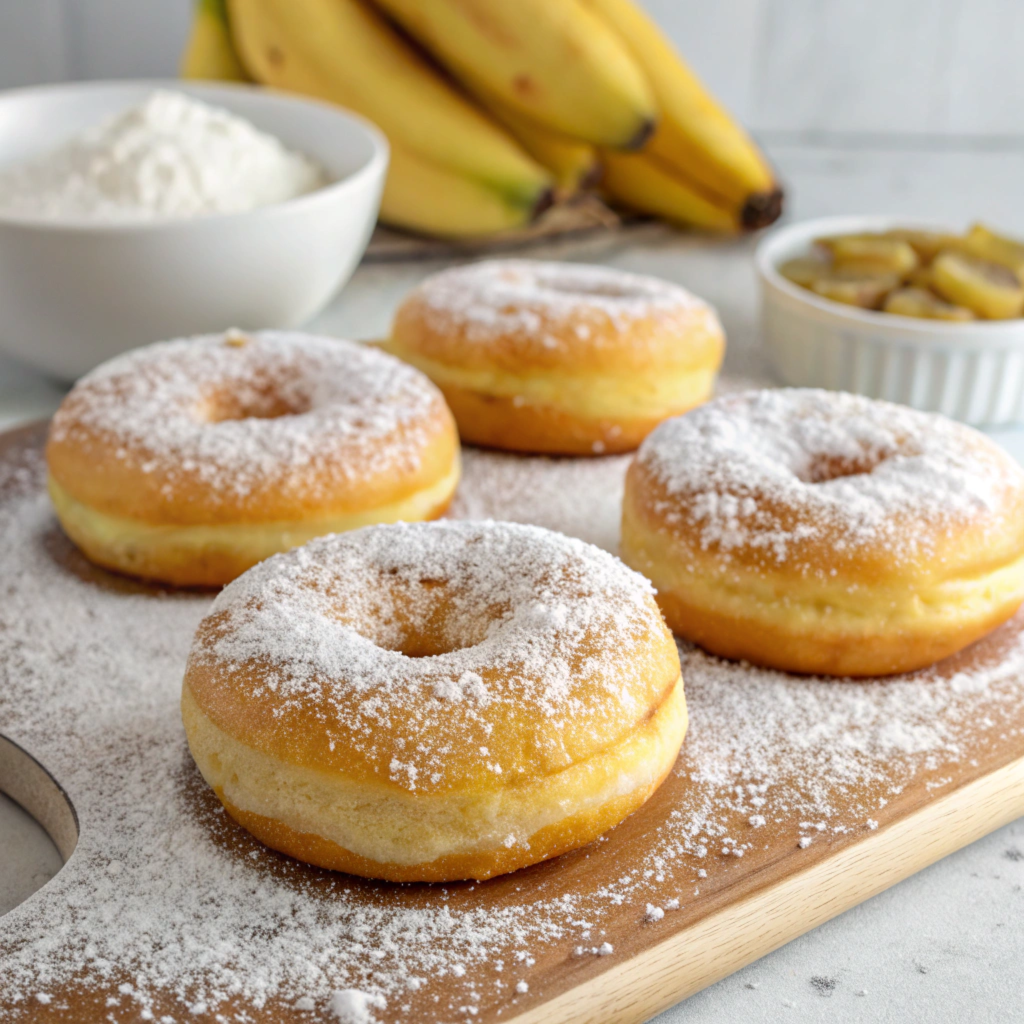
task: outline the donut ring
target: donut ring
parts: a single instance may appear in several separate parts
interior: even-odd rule
[[[399,306],[385,349],[418,367],[439,386],[455,416],[463,441],[512,451],[573,455],[632,451],[659,422],[697,405],[709,398],[724,351],[724,336],[714,309],[683,289],[667,282],[597,266],[520,260],[487,261],[448,270],[427,279]]]
[[[643,444],[627,475],[623,516],[622,558],[654,582],[665,618],[676,633],[720,655],[793,672],[851,676],[883,675],[919,669],[962,649],[1008,619],[1024,600],[1024,470],[983,434],[942,417],[847,394],[788,388],[729,395],[659,427]]]
[[[296,333],[231,333],[156,344],[114,359],[88,374],[70,391],[53,419],[46,450],[50,494],[63,529],[90,560],[108,569],[178,585],[218,586],[269,555],[296,546],[317,535],[357,528],[371,523],[432,518],[446,509],[459,479],[459,448],[454,422],[438,390],[416,370],[376,350],[337,340]]]
[[[394,881],[483,879],[546,859],[588,843],[643,804],[673,766],[688,723],[677,649],[645,581],[612,556],[578,540],[536,527],[503,523],[444,522],[382,526],[320,539],[256,566],[224,590],[197,632],[183,683],[182,712],[192,756],[230,815],[268,846],[318,866]]]

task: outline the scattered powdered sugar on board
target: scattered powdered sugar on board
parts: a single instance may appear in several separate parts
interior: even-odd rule
[[[527,457],[478,449],[463,449],[463,479],[448,513],[452,519],[500,519],[543,526],[569,534],[616,554],[618,550],[624,477],[633,456],[629,455],[586,458]]]
[[[346,1019],[469,1021],[544,996],[545,978],[570,959],[581,970],[629,954],[633,933],[658,941],[686,922],[690,909],[786,849],[795,859],[823,856],[829,846],[881,828],[916,786],[940,793],[958,769],[968,770],[989,750],[1020,753],[1024,696],[1024,621],[1015,620],[971,651],[933,670],[887,681],[857,682],[802,679],[721,661],[685,645],[681,650],[692,724],[677,769],[645,809],[584,851],[484,885],[425,887],[376,884],[309,868],[267,851],[227,819],[188,757],[178,709],[182,673],[194,630],[211,605],[211,596],[159,591],[92,570],[61,536],[43,491],[44,466],[36,448],[0,459],[0,528],[4,597],[0,604],[0,731],[36,755],[64,786],[80,815],[81,835],[73,858],[43,890],[0,920],[0,1016],[9,1021],[98,991],[95,1020],[201,1019],[243,1023],[284,1006],[326,1022]],[[566,527],[615,543],[608,526],[617,491],[603,485],[572,498],[556,495],[542,517],[550,528],[566,509]],[[501,459],[470,452],[463,501],[500,516],[503,498],[485,481],[505,479]],[[551,460],[524,459],[513,475],[521,494],[508,493],[509,508],[522,514],[534,464],[537,495],[551,491]],[[603,473],[601,464],[587,460],[581,473]]]
[[[986,657],[975,651],[968,670],[958,669],[957,659],[907,676],[865,681],[806,678],[721,660],[689,644],[679,643],[692,728],[687,741],[692,781],[716,789],[753,829],[794,814],[830,823],[850,813],[848,794],[879,784],[886,788],[905,783],[918,770],[957,762],[966,757],[972,717],[980,711],[973,699],[982,694],[989,727],[1021,705],[1020,675],[1024,665],[1024,638],[1015,622]],[[782,785],[787,791],[780,802],[776,788]],[[790,778],[800,779],[799,789],[792,789]],[[702,721],[710,710],[714,724]]]
[[[158,90],[136,105],[76,135],[55,150],[0,171],[0,209],[4,214],[54,221],[81,221],[117,223],[193,218],[201,215],[241,212],[291,199],[327,184],[323,170],[305,155],[287,150],[277,138],[260,131],[245,119],[176,91]]]
[[[372,1012],[373,1008],[382,1009],[386,1007],[386,1001],[382,997],[351,989],[346,989],[332,994],[329,1004],[330,1011],[338,1020],[340,1024],[375,1024],[377,1019]]]

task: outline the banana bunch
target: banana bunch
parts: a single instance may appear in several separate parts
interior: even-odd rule
[[[725,232],[761,227],[779,216],[782,194],[765,159],[739,126],[714,102],[653,22],[629,0],[288,0],[197,0],[192,30],[181,65],[184,77],[247,80],[337,103],[373,120],[389,138],[392,156],[380,214],[384,222],[426,234],[449,237],[478,237],[524,227],[554,202],[561,202],[598,183],[612,202],[685,225]]]
[[[180,75],[187,79],[203,79],[225,81],[251,81],[237,55],[232,42],[227,21],[226,0],[196,0],[194,7],[192,26],[181,60]]]

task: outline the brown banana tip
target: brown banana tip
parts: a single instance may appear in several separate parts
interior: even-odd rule
[[[578,185],[581,190],[592,190],[597,188],[603,178],[604,172],[604,168],[600,162],[596,162],[582,174],[579,180]]]
[[[740,220],[742,227],[746,230],[755,230],[768,226],[778,219],[782,212],[784,201],[784,190],[778,186],[769,191],[755,194],[748,197],[741,211]]]
[[[548,186],[538,196],[534,203],[531,213],[531,220],[535,220],[555,204],[557,197],[556,188],[553,186]]]
[[[653,134],[657,124],[656,120],[654,117],[645,119],[636,133],[622,148],[628,151],[634,151],[642,149],[643,147]]]

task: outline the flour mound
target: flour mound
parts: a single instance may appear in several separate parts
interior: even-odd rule
[[[287,150],[278,139],[258,130],[247,120],[174,91],[157,90],[139,104],[75,136],[55,150],[0,173],[0,214],[56,221],[139,222],[241,212],[285,201],[321,187],[326,180],[323,170],[305,155]]]

